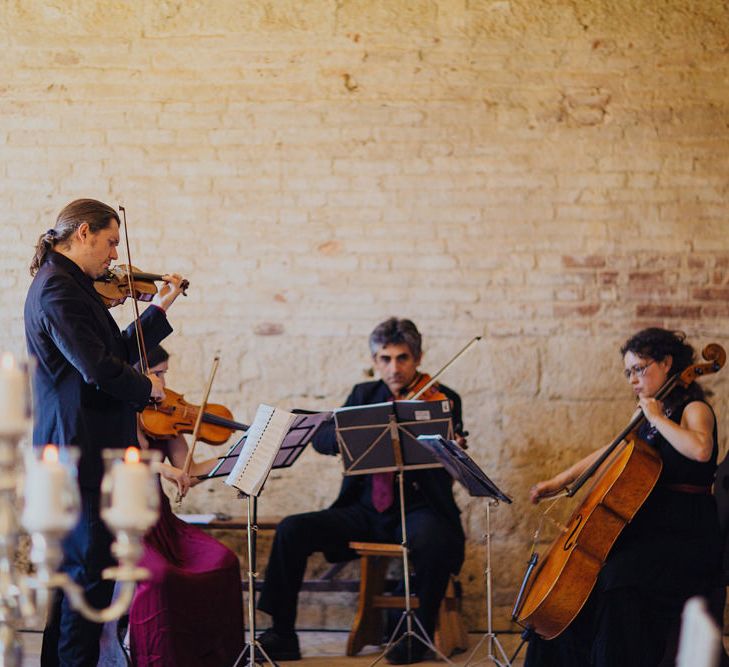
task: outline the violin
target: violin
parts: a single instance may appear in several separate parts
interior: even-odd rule
[[[400,392],[405,398],[404,400],[416,400],[430,401],[449,400],[447,396],[441,391],[437,382],[434,382],[432,377],[426,373],[418,373],[414,379],[408,386],[401,389]]]
[[[140,424],[143,431],[149,437],[160,439],[170,439],[184,433],[193,433],[201,407],[188,403],[181,394],[165,388],[165,399],[160,402],[147,406],[140,415]],[[248,430],[248,425],[234,421],[232,412],[224,405],[207,403],[203,412],[197,439],[212,445],[221,445],[229,439],[233,431]]]
[[[109,269],[100,277],[95,279],[94,286],[97,292],[101,297],[108,309],[121,304],[131,295],[137,301],[150,302],[158,290],[154,282],[163,281],[163,275],[143,272],[132,265],[131,270],[134,293],[130,287],[128,265],[121,264]],[[181,284],[182,293],[185,297],[190,282],[185,280]]]
[[[602,455],[571,485],[565,488],[563,495],[571,498],[590,477],[598,473],[592,486],[541,560],[535,550],[532,555],[512,613],[512,619],[535,632],[544,639],[552,639],[564,631],[586,603],[608,554],[621,533],[647,499],[657,482],[663,465],[658,452],[638,437],[638,430],[645,420],[643,412],[639,410],[627,426],[613,441]],[[677,387],[687,387],[700,376],[718,372],[726,362],[726,352],[719,344],[710,344],[701,352],[706,363],[696,363],[668,378],[655,397],[661,401]]]

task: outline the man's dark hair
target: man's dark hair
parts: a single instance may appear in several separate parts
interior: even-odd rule
[[[120,225],[120,220],[117,212],[107,204],[93,199],[78,199],[65,206],[58,215],[55,226],[40,236],[36,245],[35,253],[30,266],[30,273],[33,277],[45,261],[49,252],[56,246],[66,247],[70,246],[70,238],[82,223],[87,223],[91,232],[95,233],[108,227],[113,219]]]
[[[392,317],[387,320],[377,325],[370,335],[369,340],[370,351],[373,356],[384,346],[392,344],[403,344],[407,345],[415,359],[419,359],[422,354],[422,338],[420,333],[414,323],[408,319],[401,319]]]

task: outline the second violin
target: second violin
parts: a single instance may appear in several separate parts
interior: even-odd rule
[[[187,402],[182,394],[175,392],[169,388],[165,388],[165,399],[161,402],[146,407],[140,415],[140,423],[143,430],[149,437],[164,439],[168,439],[183,433],[192,433],[201,407]],[[230,437],[232,432],[238,430],[248,430],[247,425],[234,421],[232,412],[224,405],[208,403],[205,407],[199,432],[198,439],[212,445],[219,445],[225,443]]]

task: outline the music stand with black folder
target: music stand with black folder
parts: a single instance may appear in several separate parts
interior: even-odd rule
[[[371,665],[378,663],[389,650],[404,640],[415,638],[449,664],[454,664],[436,648],[411,607],[409,565],[404,496],[404,471],[409,470],[438,468],[443,466],[418,440],[418,436],[437,434],[450,439],[453,435],[450,402],[445,401],[400,401],[341,408],[334,411],[337,439],[343,462],[345,475],[371,474],[381,472],[397,472],[402,539],[401,543],[405,592],[405,609],[383,651]],[[406,629],[402,635],[395,639],[404,622]],[[408,640],[408,659],[411,645]],[[418,628],[414,630],[413,621]]]
[[[247,495],[240,491],[238,496],[247,498],[247,523],[246,527],[248,566],[248,602],[249,638],[233,665],[246,664],[250,667],[262,664],[259,656],[263,656],[270,666],[277,667],[277,663],[270,658],[257,640],[255,634],[255,583],[257,578],[256,565],[257,509],[257,499],[260,492],[255,495]],[[307,411],[293,410],[296,415],[277,451],[271,469],[290,467],[296,461],[321,425],[331,418],[331,412],[312,413]],[[247,431],[228,451],[212,471],[204,478],[222,477],[230,474],[247,439]]]
[[[472,497],[486,497],[486,565],[485,570],[487,601],[487,631],[474,648],[465,666],[489,661],[501,667],[511,667],[511,662],[493,629],[492,618],[491,534],[490,521],[491,506],[501,501],[510,504],[512,500],[492,482],[481,469],[455,441],[438,436],[423,436],[418,437],[419,442],[427,448],[443,465],[455,480],[461,483]],[[489,652],[483,659],[473,662],[477,651],[486,640]],[[498,650],[501,659],[494,654],[494,645]]]

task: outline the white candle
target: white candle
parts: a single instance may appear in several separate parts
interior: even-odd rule
[[[77,519],[75,508],[71,506],[69,485],[71,476],[65,466],[59,462],[58,449],[53,445],[45,445],[41,461],[32,460],[28,465],[25,478],[25,503],[22,518],[22,525],[30,532],[43,532],[55,530],[69,531]]]
[[[111,475],[111,506],[104,514],[104,519],[113,530],[127,530],[132,529],[145,530],[155,522],[157,517],[157,512],[150,508],[150,501],[149,494],[154,491],[150,483],[151,477],[149,467],[140,461],[139,449],[130,446],[126,451],[124,461],[115,461],[112,466]]]
[[[5,352],[0,363],[0,435],[22,435],[28,427],[27,392],[28,385],[26,373],[20,369],[12,354]]]

